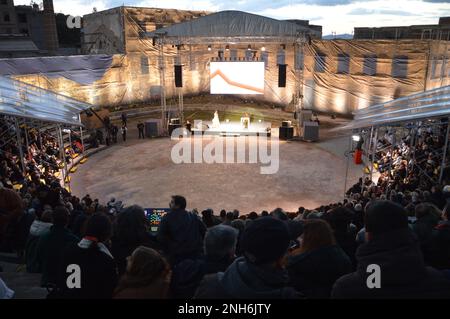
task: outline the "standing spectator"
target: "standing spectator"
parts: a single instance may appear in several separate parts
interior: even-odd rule
[[[339,277],[352,271],[352,265],[350,259],[341,248],[337,245],[331,228],[328,223],[319,219],[314,220],[305,220],[303,228],[303,233],[298,239],[301,244],[299,249],[293,252],[289,260],[287,268],[289,273],[290,281],[294,288],[303,293],[307,298],[329,298],[333,284]]]
[[[127,115],[124,111],[121,115],[122,126],[127,126]]]
[[[212,274],[225,271],[234,260],[237,241],[238,232],[230,226],[218,225],[208,229],[205,237],[204,246],[204,257],[197,259],[189,259],[185,260],[174,267],[171,288],[172,292],[170,297],[180,299],[185,299],[193,297],[198,286],[205,275]]]
[[[139,134],[139,140],[142,137],[143,140],[145,138],[144,133],[144,127],[145,129],[144,122],[143,124],[140,120],[137,125],[138,130]]]
[[[112,231],[112,226],[108,217],[100,212],[91,216],[87,221],[85,234],[82,240],[77,244],[73,244],[64,251],[59,276],[58,285],[62,298],[71,299],[108,299],[112,297],[115,286],[116,287],[118,279],[116,264],[113,257],[105,244],[109,241]],[[81,288],[69,288],[66,283],[68,276],[67,267],[73,264],[78,265],[82,274],[81,279]]]
[[[365,216],[366,242],[359,247],[356,256],[358,264],[357,271],[342,277],[335,283],[332,293],[332,298],[450,298],[450,283],[442,273],[433,268],[425,266],[417,239],[409,228],[407,214],[404,208],[397,204],[389,201],[377,201],[367,206]],[[378,265],[380,272],[380,286],[372,289],[368,287],[369,276],[377,275],[372,271],[367,272],[370,265]]]
[[[421,248],[424,253],[425,260],[427,261],[427,252],[430,248],[430,243],[434,227],[436,227],[439,221],[439,216],[438,214],[439,210],[434,204],[428,203],[420,203],[415,208],[415,214],[416,220],[414,224],[412,224],[412,229],[416,235],[419,241]]]
[[[126,260],[138,246],[145,246],[153,248],[157,246],[149,233],[147,227],[147,221],[144,210],[139,206],[135,205],[127,208],[120,213],[119,214],[114,225],[114,235],[112,238],[111,252],[115,259],[118,267],[119,275],[125,273],[127,261]]]
[[[218,218],[214,216],[214,213],[212,209],[207,209],[203,211],[202,210],[201,216],[202,214],[202,220],[206,227],[209,228],[220,224],[221,222]]]
[[[74,235],[67,227],[69,219],[69,211],[63,205],[55,208],[52,215],[53,225],[48,233],[44,235],[42,235],[37,245],[37,260],[42,268],[41,286],[51,286],[57,284],[58,268],[62,254],[68,245],[78,242],[79,238]]]
[[[171,274],[170,267],[166,260],[156,251],[150,248],[139,246],[128,259],[128,263],[126,272],[119,282],[114,294],[114,299],[163,299],[167,298],[171,279]]]
[[[122,125],[121,132],[124,143],[125,142],[127,137],[127,127],[126,125]]]
[[[112,137],[113,143],[117,143],[118,141],[118,127],[116,125],[112,125],[111,131],[112,133]]]
[[[225,272],[221,272],[213,275],[206,276],[201,283],[194,298],[203,299],[284,299],[296,298],[300,297],[299,293],[292,288],[288,286],[288,278],[287,273],[283,266],[290,242],[290,238],[288,229],[284,222],[274,218],[268,217],[264,218],[259,218],[251,222],[244,232],[242,243],[242,247],[245,255],[235,260]]]
[[[168,258],[172,266],[184,259],[191,258],[197,258],[202,255],[203,247],[203,240],[206,231],[206,227],[199,218],[199,217],[192,213],[186,211],[186,200],[183,196],[174,195],[170,203],[170,212],[162,218],[158,231],[157,236],[159,242],[162,246],[165,254]]]

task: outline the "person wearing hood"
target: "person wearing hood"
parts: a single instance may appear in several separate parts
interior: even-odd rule
[[[357,270],[338,279],[333,287],[332,298],[339,299],[359,298],[363,299],[384,298],[450,298],[450,283],[443,273],[425,265],[417,238],[409,228],[407,214],[403,207],[390,201],[375,201],[366,208],[365,219],[366,236],[367,242],[359,247],[356,254],[357,264]]]
[[[242,242],[242,248],[245,255],[237,259],[231,264],[225,272],[220,272],[216,274],[206,276],[200,284],[194,297],[197,299],[294,299],[302,297],[294,288],[288,286],[289,280],[287,272],[284,266],[286,261],[286,257],[290,242],[290,236],[289,231],[286,225],[283,221],[270,217],[263,217],[257,219],[250,223],[243,233]]]
[[[110,219],[104,214],[100,213],[94,213],[87,221],[84,236],[82,240],[69,246],[63,253],[61,265],[58,276],[58,284],[57,297],[68,299],[111,299],[118,280],[118,275],[116,263],[106,244],[110,240],[112,233],[112,227]],[[73,274],[67,271],[69,265],[78,265],[81,276],[79,287],[67,287],[68,277]]]
[[[34,220],[30,228],[29,236],[26,244],[25,251],[26,269],[28,273],[42,273],[42,266],[39,261],[37,250],[38,244],[41,237],[48,234],[53,224],[52,211],[47,210],[44,211],[39,219]]]

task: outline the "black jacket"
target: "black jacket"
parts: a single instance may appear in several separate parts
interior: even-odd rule
[[[206,276],[200,284],[194,298],[199,299],[294,299],[302,297],[294,288],[288,286],[289,279],[286,272],[282,270],[266,269],[247,262],[243,256],[235,260],[225,272]]]
[[[231,258],[224,258],[221,260],[216,260],[210,257],[205,256],[199,259],[187,259],[176,265],[172,268],[171,291],[171,298],[184,299],[188,299],[193,297],[200,283],[206,274],[214,274],[225,271],[233,261]]]
[[[60,298],[69,299],[108,299],[112,298],[113,292],[118,282],[118,277],[116,264],[113,258],[96,248],[80,248],[75,244],[68,247],[65,251],[62,258],[62,262],[60,267],[58,285]],[[66,283],[67,279],[70,274],[66,272],[67,267],[72,264],[79,265],[81,272],[81,288],[75,288],[69,289]]]
[[[436,226],[432,233],[430,244],[427,251],[427,259],[430,265],[439,269],[450,269],[450,221],[445,221]]]
[[[203,239],[206,232],[206,228],[202,221],[195,214],[182,210],[170,212],[162,218],[160,226],[158,230],[157,238],[170,262],[173,265],[185,259],[192,258],[196,258],[202,255],[203,249]]]
[[[410,229],[403,230],[384,234],[373,239],[358,248],[356,256],[358,264],[357,271],[344,276],[337,280],[332,291],[332,298],[436,298],[448,298],[450,294],[450,283],[441,272],[433,268],[425,266],[417,238]],[[367,288],[367,281],[369,274],[367,270],[368,266],[374,264],[379,265],[381,274],[381,288]]]
[[[333,285],[337,279],[346,274],[352,272],[352,264],[350,259],[339,246],[333,245],[320,248],[313,251],[296,255],[289,258],[289,263],[287,268],[289,275],[291,285],[296,289],[302,293],[308,298],[329,298]]]

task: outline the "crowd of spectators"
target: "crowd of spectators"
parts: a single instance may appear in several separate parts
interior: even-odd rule
[[[113,199],[106,206],[88,195],[79,199],[62,187],[55,175],[59,162],[56,143],[50,139],[39,145],[35,139],[30,139],[34,152],[26,162],[26,173],[21,170],[16,146],[10,144],[2,153],[0,196],[0,251],[17,252],[29,273],[41,273],[41,286],[48,289],[48,298],[229,298],[233,299],[318,298],[450,298],[450,189],[424,179],[424,171],[433,178],[441,165],[433,157],[442,145],[442,138],[426,129],[414,135],[419,139],[415,165],[410,165],[411,153],[407,136],[399,145],[387,135],[374,142],[383,144],[384,150],[376,155],[381,178],[376,184],[367,178],[361,179],[348,190],[346,200],[312,209],[299,208],[297,212],[286,212],[281,208],[267,211],[242,214],[237,210],[215,214],[212,209],[187,211],[186,198],[174,195],[170,202],[170,212],[163,217],[156,234],[152,233],[145,211],[140,206],[118,207]],[[39,156],[55,159],[53,170],[41,167]],[[375,290],[369,287],[374,264],[380,268],[380,280],[374,279]],[[0,279],[0,297],[11,297],[14,293]],[[72,275],[78,271],[72,265],[78,265],[81,275],[79,280]],[[15,189],[17,182],[22,186]]]

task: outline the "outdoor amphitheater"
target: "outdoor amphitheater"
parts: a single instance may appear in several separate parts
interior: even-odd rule
[[[450,226],[449,222],[450,174],[449,152],[450,82],[448,40],[441,38],[324,40],[319,27],[295,20],[279,20],[242,11],[202,11],[122,7],[91,13],[83,17],[83,55],[38,56],[0,59],[0,298],[39,299],[243,299],[450,298]],[[370,285],[366,267],[377,264],[382,275]]]

